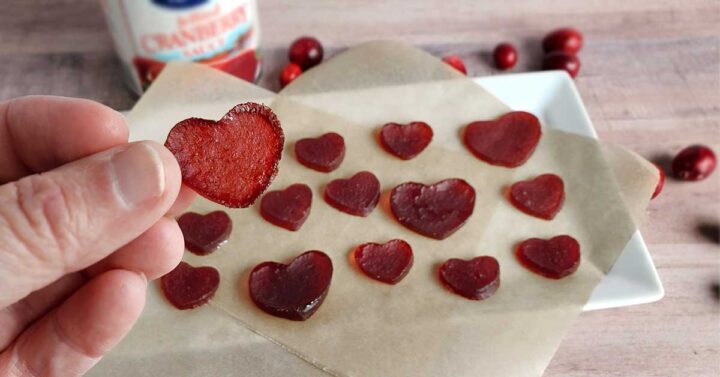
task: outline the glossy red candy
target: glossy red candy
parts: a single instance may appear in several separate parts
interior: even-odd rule
[[[200,306],[208,302],[214,295],[219,285],[220,276],[218,271],[212,267],[194,267],[185,262],[180,262],[176,268],[161,278],[160,283],[161,289],[168,300],[172,305],[181,310],[190,309]]]
[[[191,212],[186,213],[179,217],[177,221],[184,237],[186,249],[197,255],[206,255],[211,253],[218,249],[228,238],[232,229],[232,221],[225,211],[215,211],[204,215]]]
[[[183,183],[207,199],[229,207],[246,207],[252,204],[268,187],[277,173],[277,167],[282,153],[284,138],[280,123],[270,108],[256,103],[246,103],[236,106],[218,121],[195,118],[190,118],[180,122],[173,127],[168,136],[165,145],[174,155],[180,165]]]
[[[581,256],[579,243],[573,238],[567,235],[560,235],[547,240],[536,238],[529,239],[520,243],[516,249],[516,256],[523,266],[536,273],[551,279],[559,279],[569,275],[576,271],[580,263]]]
[[[390,195],[390,204],[393,215],[400,223],[411,230],[428,237],[440,240],[447,238],[461,227],[473,212],[475,201],[475,189],[462,179],[447,179],[428,186],[413,182],[404,183],[394,188]]]
[[[500,285],[500,274],[499,265],[496,259],[490,256],[481,256],[469,260],[465,260],[453,258],[448,260],[442,264],[439,270],[439,276],[442,283],[453,292],[468,299],[475,300],[483,300],[489,298],[496,292]]]
[[[661,192],[664,186],[665,180],[665,174],[664,170],[659,167],[660,166],[655,165],[659,173],[659,179],[654,192],[653,193],[651,199],[653,199],[657,197]]]
[[[712,149],[702,145],[693,145],[682,150],[675,156],[672,162],[672,166],[673,174],[678,178],[682,180],[696,181],[704,179],[712,173],[716,166],[716,157]]]
[[[582,34],[577,30],[573,28],[562,28],[553,31],[544,38],[542,42],[544,52],[548,53],[556,51],[561,51],[570,54],[575,54],[579,52],[582,47],[583,41]]]
[[[565,198],[564,191],[564,182],[560,177],[554,174],[543,174],[533,179],[514,183],[511,187],[509,195],[510,201],[516,208],[532,216],[548,220],[552,220],[562,207]]]
[[[575,78],[579,72],[581,65],[580,60],[574,55],[568,54],[560,51],[556,51],[545,56],[542,61],[542,70],[565,70],[573,78]]]
[[[411,122],[407,124],[388,123],[383,126],[380,133],[380,138],[381,144],[386,151],[404,160],[409,160],[421,153],[427,147],[431,141],[433,136],[432,128],[425,122]]]
[[[290,62],[297,64],[303,71],[313,67],[321,62],[323,58],[323,46],[316,38],[305,36],[294,41],[290,46],[288,55]]]
[[[442,61],[447,64],[454,68],[463,74],[467,75],[467,71],[464,62],[459,56],[455,55],[450,55],[445,57],[444,58],[443,56]]]
[[[289,230],[294,231],[301,227],[309,215],[312,201],[312,192],[309,186],[302,184],[293,184],[285,189],[276,191],[271,191],[265,194],[260,203],[260,211],[263,218],[270,223]]]
[[[302,70],[300,66],[294,63],[287,63],[280,73],[279,80],[282,87],[284,87],[294,80],[302,74]]]
[[[366,243],[359,246],[353,251],[353,257],[358,267],[370,278],[389,284],[396,284],[406,276],[413,264],[413,254],[411,246],[403,240],[395,239],[384,244],[372,243]]]
[[[536,148],[542,133],[539,121],[534,115],[526,112],[514,111],[505,114],[495,120],[473,122],[467,125],[464,134],[464,142],[467,148],[478,158],[490,164],[508,167],[517,167],[526,162]]]
[[[493,58],[496,65],[498,69],[504,70],[513,68],[517,62],[517,52],[515,48],[512,44],[508,43],[501,43],[494,48],[493,54]]]
[[[340,135],[331,131],[317,138],[307,138],[297,141],[295,145],[295,153],[299,162],[309,168],[322,172],[330,172],[336,169],[342,163],[345,153],[345,147],[344,138]]]
[[[377,205],[380,197],[380,183],[375,175],[366,171],[362,171],[347,179],[337,179],[332,181],[326,186],[324,196],[326,202],[335,208],[341,211],[352,215],[365,217],[369,215]]]
[[[324,252],[312,250],[304,253],[295,258],[287,265],[274,262],[264,262],[256,266],[250,274],[249,283],[250,296],[254,303],[262,310],[271,315],[297,321],[304,321],[314,314],[326,297],[332,279],[333,267],[330,259]]]

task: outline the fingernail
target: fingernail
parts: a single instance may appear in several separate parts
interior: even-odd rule
[[[146,275],[143,272],[139,271],[133,271],[142,279],[146,286],[148,284],[148,280]]]
[[[164,167],[160,156],[153,148],[144,143],[135,143],[112,156],[111,163],[116,193],[126,206],[132,207],[151,199],[159,196],[163,193],[165,184],[164,173]]]

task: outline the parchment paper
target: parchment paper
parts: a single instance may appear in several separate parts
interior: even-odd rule
[[[480,162],[463,149],[458,137],[461,127],[473,120],[494,118],[508,109],[471,81],[456,76],[436,60],[403,45],[380,43],[359,47],[305,74],[274,100],[269,93],[204,68],[185,65],[170,65],[129,116],[133,129],[153,128],[152,136],[161,142],[174,123],[193,115],[217,119],[233,105],[251,99],[271,104],[281,120],[288,141],[278,177],[270,189],[279,189],[296,182],[308,183],[314,190],[312,214],[301,230],[293,233],[264,222],[256,209],[229,210],[235,226],[228,244],[210,257],[185,256],[191,263],[212,265],[221,270],[222,282],[212,306],[178,313],[154,294],[140,324],[116,352],[98,368],[102,375],[128,375],[128,361],[144,367],[131,375],[166,375],[168,366],[185,365],[182,375],[242,374],[247,375],[317,375],[310,365],[288,356],[292,353],[333,375],[404,376],[540,376],[565,332],[635,230],[632,217],[640,218],[658,177],[651,165],[624,151],[610,153],[622,187],[626,188],[624,201],[599,143],[586,138],[545,129],[539,146],[530,161],[518,169],[497,168]],[[322,187],[333,178],[350,176],[360,170],[372,170],[380,179],[384,194],[399,183],[410,180],[428,183],[451,177],[462,177],[474,186],[478,195],[474,214],[463,228],[444,241],[430,240],[404,229],[388,214],[385,194],[380,206],[366,219],[343,214],[323,203]],[[265,260],[284,261],[308,249],[321,249],[332,257],[335,271],[327,301],[309,321],[300,323],[273,318],[257,310],[247,296],[247,274],[254,265]],[[512,246],[528,237],[547,237],[570,233],[581,243],[583,258],[579,271],[567,278],[555,282],[535,275],[520,267],[512,255]],[[494,255],[501,264],[501,287],[495,296],[483,302],[467,301],[446,291],[437,281],[436,267],[449,257],[467,258],[478,255]],[[359,243],[402,237],[414,247],[416,263],[408,276],[395,287],[374,282],[355,270],[348,261],[348,253]],[[520,214],[500,194],[507,184],[548,172],[560,174],[566,182],[566,206],[551,223]],[[413,161],[400,161],[382,151],[374,139],[374,130],[387,121],[425,120],[432,125],[436,135],[430,147]],[[318,135],[331,129],[344,135],[348,148],[345,161],[333,174],[318,173],[300,166],[292,154],[292,142],[298,138]],[[392,83],[392,66],[409,57],[416,71]],[[218,307],[244,326],[284,347],[277,347],[211,310]],[[218,206],[201,199],[194,204],[194,211],[207,212]],[[413,83],[412,76],[437,81]],[[377,70],[384,81],[373,81]],[[208,357],[199,368],[194,361]]]

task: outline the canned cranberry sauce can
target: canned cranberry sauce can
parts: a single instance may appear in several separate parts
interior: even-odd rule
[[[252,82],[260,75],[259,41],[260,33],[256,0],[100,0],[127,81],[136,93],[141,94],[159,74],[167,62],[180,60],[199,62]]]

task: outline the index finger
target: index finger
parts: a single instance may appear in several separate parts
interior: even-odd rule
[[[74,98],[51,96],[27,96],[0,103],[0,184],[16,180],[30,174],[47,171],[67,163],[127,142],[128,138],[128,130],[124,117],[115,110],[93,101]]]

